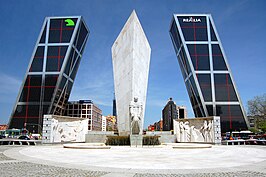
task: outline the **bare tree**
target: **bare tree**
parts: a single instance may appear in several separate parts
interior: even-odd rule
[[[255,129],[259,129],[263,131],[264,132],[266,132],[266,93],[262,95],[254,97],[252,100],[248,101],[248,112],[249,116],[253,117],[255,121]]]
[[[263,118],[266,119],[266,93],[264,94],[263,95],[254,97],[252,100],[248,101],[248,114],[251,116],[258,116]]]

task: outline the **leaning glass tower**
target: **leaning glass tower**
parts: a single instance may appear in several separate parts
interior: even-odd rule
[[[212,18],[210,14],[174,14],[170,27],[170,34],[178,60],[185,83],[188,92],[195,116],[198,117],[217,116],[221,116],[221,128],[222,132],[233,130],[246,130],[248,126],[246,115],[233,79],[232,74],[219,37]]]
[[[42,130],[42,122],[44,114],[50,114],[63,115],[65,110],[66,106],[81,59],[83,51],[85,47],[89,32],[88,28],[84,22],[82,16],[72,16],[70,17],[49,17],[45,18],[42,28],[35,47],[27,70],[9,121],[9,128],[25,128],[31,132],[40,133]]]

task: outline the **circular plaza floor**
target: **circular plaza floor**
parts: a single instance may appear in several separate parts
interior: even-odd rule
[[[33,163],[47,165],[85,170],[105,171],[114,175],[119,174],[122,176],[139,173],[150,174],[185,174],[208,173],[233,172],[240,171],[248,171],[259,172],[266,175],[266,146],[213,146],[212,148],[194,149],[174,149],[171,147],[148,147],[138,148],[118,146],[113,146],[109,149],[73,149],[65,148],[61,145],[54,145],[52,146],[44,145],[42,146],[22,146],[24,147],[11,148],[3,152],[4,155],[10,158]]]

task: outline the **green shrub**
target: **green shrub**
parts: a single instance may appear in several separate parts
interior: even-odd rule
[[[161,136],[143,136],[143,145],[160,145],[159,138]]]
[[[107,136],[107,138],[106,145],[110,145],[125,146],[130,146],[130,137],[128,136]],[[143,136],[143,145],[160,145],[159,138],[161,136]]]
[[[260,132],[258,129],[254,128],[249,128],[250,131],[254,133],[256,133]]]
[[[266,120],[263,120],[259,122],[258,125],[259,129],[261,129],[265,134],[266,130]]]
[[[128,146],[130,145],[130,141],[129,136],[107,136],[106,146],[107,145],[115,145],[124,146]]]

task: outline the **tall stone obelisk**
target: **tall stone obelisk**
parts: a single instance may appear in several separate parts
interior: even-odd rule
[[[138,107],[140,107],[139,112],[134,119],[139,118],[139,125],[135,122],[134,126],[137,125],[140,127],[134,128],[134,132],[139,132],[139,134],[142,134],[143,128],[146,98],[148,79],[150,60],[151,49],[147,39],[135,11],[133,11],[127,21],[112,47],[112,56],[114,79],[115,93],[116,97],[117,115],[117,123],[119,135],[128,135],[132,134],[132,122],[134,113],[132,113],[136,106],[133,108],[131,103],[138,104]]]

